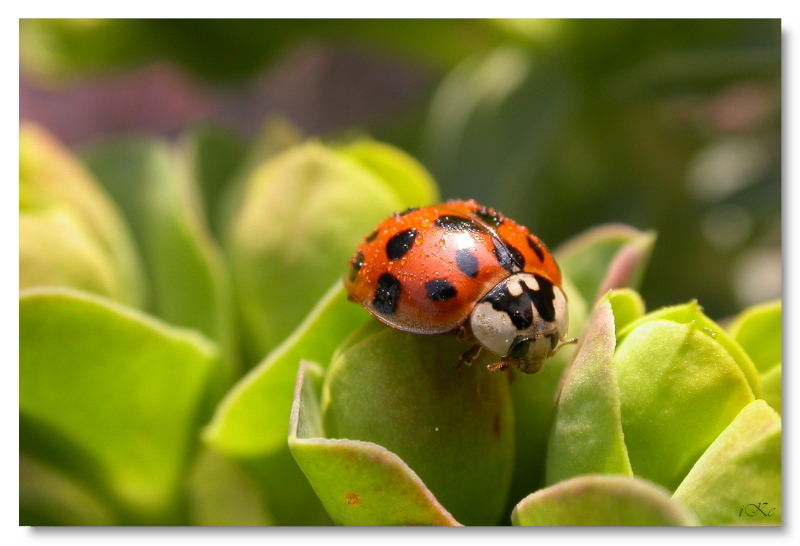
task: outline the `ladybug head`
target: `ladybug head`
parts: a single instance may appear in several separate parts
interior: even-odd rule
[[[534,373],[540,369],[544,360],[553,354],[559,343],[567,335],[568,319],[566,297],[559,287],[540,275],[528,273],[517,273],[501,281],[478,302],[470,317],[470,328],[473,335],[481,345],[490,351],[501,356],[504,363],[515,366],[525,373]]]

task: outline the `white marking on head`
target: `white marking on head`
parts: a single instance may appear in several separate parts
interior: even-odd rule
[[[539,290],[539,283],[533,275],[525,275],[521,277],[521,282],[523,282],[530,290],[537,291]]]
[[[475,308],[470,317],[470,327],[475,338],[487,349],[499,355],[506,355],[514,339],[518,332],[507,313],[495,310],[490,302],[480,302]]]
[[[519,282],[508,282],[507,289],[510,295],[514,297],[519,297],[523,292],[523,285]]]

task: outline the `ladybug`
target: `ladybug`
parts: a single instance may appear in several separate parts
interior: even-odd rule
[[[453,201],[422,208],[410,208],[387,218],[360,243],[343,280],[350,299],[360,304],[378,320],[399,330],[420,334],[455,334],[472,345],[461,358],[462,362],[470,363],[483,348],[502,358],[488,369],[497,370],[513,366],[526,373],[535,373],[559,347],[576,340],[564,341],[568,326],[567,298],[563,290],[560,270],[550,251],[528,228],[473,200]]]

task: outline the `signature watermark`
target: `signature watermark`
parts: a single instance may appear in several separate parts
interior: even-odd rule
[[[760,517],[770,517],[776,509],[775,507],[766,502],[760,502],[756,503],[750,503],[742,506],[739,512],[739,517],[747,517],[751,518]]]

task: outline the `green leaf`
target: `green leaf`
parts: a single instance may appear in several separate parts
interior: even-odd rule
[[[143,299],[144,283],[138,257],[130,236],[117,208],[73,155],[43,129],[31,124],[23,124],[20,130],[19,163],[20,210],[21,216],[32,220],[21,225],[21,249],[22,253],[21,288],[33,287],[39,283],[95,290],[130,305],[141,306]],[[49,209],[55,211],[49,216],[27,216],[27,213],[43,213]],[[63,263],[71,256],[79,263]],[[48,267],[59,267],[58,271],[48,271]],[[93,278],[93,283],[86,283],[87,277]],[[69,215],[68,219],[58,213]]]
[[[512,513],[513,525],[534,526],[636,526],[697,525],[696,517],[680,503],[670,498],[670,493],[662,487],[642,479],[597,475],[585,475],[561,482],[531,494],[520,502]]]
[[[289,443],[292,454],[335,522],[344,525],[458,525],[458,523],[437,500],[420,479],[397,455],[379,445],[362,441],[324,438],[318,398],[311,380],[322,376],[322,369],[305,361],[299,368],[292,410]]]
[[[196,182],[198,191],[200,195],[205,217],[212,232],[219,240],[223,229],[221,207],[244,164],[247,156],[247,147],[244,139],[234,131],[210,124],[202,124],[191,128],[182,135],[180,145],[185,152],[191,176]]]
[[[259,480],[276,524],[301,524],[326,523],[318,517],[322,514],[322,509],[315,513],[316,497],[289,454],[286,442],[291,408],[293,387],[300,359],[313,359],[327,364],[338,344],[359,325],[369,320],[369,315],[359,306],[348,301],[342,283],[337,281],[293,334],[274,350],[226,395],[203,435],[206,442],[220,452],[242,461]]]
[[[116,519],[106,503],[83,484],[63,472],[54,466],[20,452],[19,465],[19,480],[20,526],[65,525],[115,525]]]
[[[774,410],[781,414],[782,408],[782,367],[780,364],[773,367],[767,372],[761,376],[762,386],[762,397]]]
[[[179,488],[199,423],[208,379],[216,356],[215,347],[196,334],[168,326],[139,313],[100,298],[66,290],[34,290],[23,292],[20,302],[20,387],[21,444],[27,451],[75,474],[95,488],[122,514],[122,523],[175,523]]]
[[[562,373],[575,351],[575,345],[564,346],[555,356],[548,360],[540,371],[535,374],[527,376],[517,375],[510,384],[515,417],[514,421],[515,435],[515,465],[511,488],[509,512],[515,503],[532,490],[538,489],[544,482],[544,473],[548,439],[555,410],[555,398]],[[574,288],[567,277],[563,279],[563,287],[568,300],[569,326],[568,337],[578,337],[581,333],[587,318],[587,304]]]
[[[582,474],[592,473],[633,475],[628,457],[623,434],[620,409],[620,395],[612,362],[615,344],[614,315],[608,299],[604,298],[596,306],[583,333],[574,357],[564,373],[561,387],[556,404],[555,414],[549,440],[546,465],[546,484],[552,484]]]
[[[348,301],[341,282],[337,282],[325,295],[300,326],[279,347],[274,350],[230,391],[220,404],[212,420],[204,432],[204,438],[212,446],[221,452],[234,456],[254,456],[268,453],[285,448],[292,400],[292,391],[300,359],[306,359],[328,364],[337,346],[349,333],[368,320],[369,316],[360,306]]]
[[[420,336],[385,328],[382,332],[366,337],[339,354],[326,376],[322,399],[322,411],[326,436],[374,443],[396,454],[418,475],[441,503],[463,524],[499,524],[507,497],[513,465],[513,416],[506,374],[489,372],[484,368],[497,358],[490,354],[470,365],[457,368],[460,355],[469,347],[452,336]]]
[[[401,201],[419,205],[437,202],[439,197],[435,182],[421,164],[395,147],[369,139],[360,139],[338,148],[338,152],[373,173],[375,177],[385,183],[392,191],[396,193]]]
[[[20,237],[19,257],[20,261],[20,289],[48,286],[53,287],[69,287],[93,293],[125,302],[126,296],[110,258],[88,228],[85,222],[70,207],[54,206],[44,210],[20,213],[19,221]]]
[[[645,305],[641,297],[636,291],[629,288],[613,289],[608,294],[608,299],[613,311],[616,331],[620,331],[627,325],[643,316],[645,312]]]
[[[376,171],[363,167],[346,156],[317,142],[310,142],[281,153],[263,163],[248,179],[231,230],[230,253],[247,342],[251,356],[259,357],[272,349],[293,330],[332,283],[341,276],[360,239],[391,213],[424,202],[408,200],[392,187],[395,182],[377,177]],[[418,187],[427,182],[418,181]],[[427,194],[435,195],[432,188]]]
[[[190,520],[193,525],[214,526],[262,526],[271,524],[272,520],[258,485],[252,476],[237,462],[217,453],[210,449],[205,448],[200,451],[187,481]]]
[[[532,181],[533,175],[540,167],[565,127],[569,114],[573,89],[560,64],[539,62],[532,57],[529,50],[508,44],[490,51],[467,58],[446,75],[431,98],[423,145],[425,162],[441,185],[445,194],[462,195],[496,207],[503,201],[503,211],[508,217],[524,220],[542,199],[536,199],[531,193],[545,190]]]
[[[730,328],[730,333],[733,338],[745,351],[749,355],[759,372],[764,374],[781,362],[781,321],[782,317],[781,306],[781,300],[751,307],[740,314]]]
[[[655,320],[667,320],[682,324],[695,324],[698,332],[705,334],[716,343],[732,357],[746,378],[751,390],[756,397],[761,397],[761,382],[753,362],[738,343],[732,339],[728,333],[705,315],[696,300],[688,303],[664,308],[654,311],[618,330],[618,341],[622,342],[629,332],[643,324]]]
[[[675,492],[674,497],[684,503],[695,512],[704,525],[736,525],[781,524],[781,419],[763,400],[756,400],[744,408],[699,459]]]
[[[232,178],[228,179],[225,187],[218,190],[218,202],[208,204],[209,208],[207,213],[210,225],[220,241],[230,241],[230,233],[234,219],[244,197],[245,186],[250,176],[257,167],[267,159],[293,146],[297,146],[303,142],[303,135],[297,127],[282,118],[275,118],[271,117],[264,123],[262,128],[248,145],[245,155]],[[187,142],[191,143],[191,137],[187,135]],[[206,175],[201,175],[200,181]],[[198,150],[198,159],[201,157]],[[206,199],[211,200],[208,195]]]
[[[555,255],[564,274],[570,278],[586,301],[592,303],[610,289],[628,286],[637,287],[640,281],[655,240],[655,234],[651,232],[642,232],[632,227],[620,224],[610,224],[592,228],[569,240],[557,249]]]
[[[238,358],[234,334],[234,313],[230,282],[221,252],[207,230],[196,181],[191,176],[187,160],[181,151],[158,139],[140,138],[122,138],[97,144],[85,153],[87,164],[122,208],[143,251],[154,294],[153,311],[167,322],[196,330],[219,343],[223,351],[222,365],[218,370],[216,391],[220,395],[238,374]]]
[[[743,372],[722,345],[709,335],[695,322],[681,323],[660,319],[647,321],[634,328],[620,341],[614,359],[620,389],[623,430],[633,473],[674,489],[702,453],[745,405],[754,399]]]

